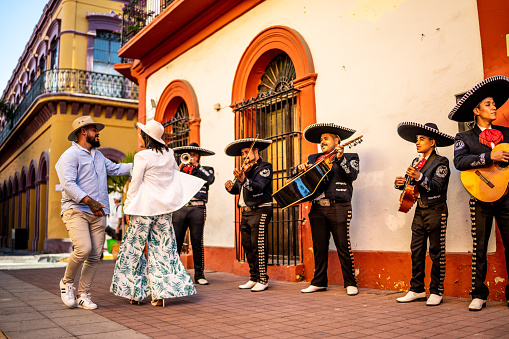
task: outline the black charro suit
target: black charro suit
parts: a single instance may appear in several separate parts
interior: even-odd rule
[[[445,274],[445,239],[448,213],[447,204],[447,192],[450,175],[449,160],[433,151],[420,171],[422,175],[417,181],[413,180],[412,184],[416,184],[419,192],[419,197],[412,224],[411,254],[412,262],[412,274],[410,291],[417,293],[425,292],[424,280],[425,276],[425,261],[427,249],[427,243],[429,238],[429,253],[432,261],[430,289],[431,294],[442,295],[444,290],[443,285]],[[415,167],[419,164],[419,158],[415,158],[411,164]],[[403,189],[403,185],[395,188]]]
[[[260,157],[252,168],[246,173],[246,178],[242,184],[237,179],[229,193],[235,195],[239,194],[239,207],[242,211],[241,224],[240,222],[241,241],[250,269],[250,280],[264,284],[268,283],[267,267],[268,255],[268,225],[272,218],[272,185],[273,173],[272,164],[263,161]]]
[[[472,289],[471,294],[473,298],[487,299],[489,290],[485,282],[487,270],[487,249],[492,227],[492,221],[494,216],[500,231],[505,250],[506,265],[506,269],[509,273],[509,198],[507,194],[499,200],[493,203],[484,203],[472,197],[470,200],[470,206],[472,222],[473,251],[472,258]],[[454,164],[457,169],[461,171],[484,166],[492,164],[491,155],[492,148],[478,142],[481,130],[476,124],[473,129],[463,132],[457,134],[455,138]],[[492,128],[501,131],[503,136],[501,143],[509,143],[509,128],[493,125]],[[505,295],[507,300],[509,300],[509,283],[505,288]]]
[[[181,252],[188,227],[189,228],[192,248],[194,267],[194,276],[195,282],[199,279],[204,279],[204,252],[203,237],[206,218],[206,205],[208,198],[209,186],[215,181],[214,170],[212,167],[198,165],[192,170],[191,175],[198,177],[206,181],[202,187],[195,195],[190,202],[180,209],[174,212],[172,218],[173,225],[177,242],[178,253]]]
[[[329,200],[331,206],[321,206],[317,200],[313,202],[309,215],[313,244],[313,250],[315,265],[314,275],[311,285],[321,287],[328,287],[328,282],[327,274],[328,260],[329,240],[332,233],[340,262],[345,286],[357,286],[355,276],[355,268],[349,233],[350,222],[352,215],[351,201],[353,192],[353,181],[357,178],[359,171],[359,156],[355,153],[344,153],[339,161],[334,155],[332,168],[327,176],[328,180],[324,193],[320,198]],[[324,153],[309,155],[307,163],[314,164]]]

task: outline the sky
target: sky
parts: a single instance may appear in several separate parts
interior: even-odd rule
[[[0,52],[0,65],[2,65],[0,72],[0,96],[4,90],[13,72],[36,25],[43,12],[44,7],[49,0],[0,0],[2,10],[0,12],[0,40],[3,51]]]

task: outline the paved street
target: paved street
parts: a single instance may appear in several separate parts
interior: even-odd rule
[[[140,306],[129,304],[127,300],[115,296],[108,291],[114,265],[112,260],[105,260],[99,265],[92,291],[93,300],[100,306],[97,310],[67,309],[60,301],[58,283],[64,272],[64,267],[0,271],[0,328],[8,338],[51,338],[66,337],[89,338],[164,338],[232,337],[317,338],[346,337],[351,338],[371,337],[388,338],[440,337],[449,339],[476,336],[482,338],[509,338],[509,309],[506,303],[488,301],[488,307],[480,312],[468,312],[469,299],[446,297],[444,303],[437,307],[426,307],[424,303],[399,304],[394,300],[401,293],[361,288],[359,296],[349,297],[342,286],[330,286],[329,291],[305,295],[299,291],[309,284],[270,281],[270,290],[257,294],[236,287],[248,279],[231,274],[215,272],[205,273],[211,284],[207,286],[197,286],[198,294],[190,297],[168,300],[165,308],[151,306],[148,299]]]

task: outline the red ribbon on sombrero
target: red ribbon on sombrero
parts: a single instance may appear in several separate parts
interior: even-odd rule
[[[480,133],[479,138],[479,142],[491,148],[491,143],[492,143],[496,146],[499,142],[503,140],[503,135],[501,131],[494,129],[489,129],[487,128]]]

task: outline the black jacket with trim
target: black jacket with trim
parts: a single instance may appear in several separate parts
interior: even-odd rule
[[[350,202],[353,194],[353,187],[352,182],[357,178],[359,171],[359,157],[357,153],[344,153],[340,160],[334,155],[332,168],[328,175],[328,182],[325,191],[325,198],[338,201],[339,202]],[[318,158],[325,153],[319,153],[310,155],[307,162],[312,165],[316,162]]]
[[[243,189],[243,197],[245,204],[249,207],[254,207],[266,203],[272,203],[272,185],[273,173],[272,164],[264,161],[260,158],[249,172],[246,173],[246,178],[242,184],[237,179],[234,183],[234,185],[229,193],[235,195],[240,194],[240,190]]]
[[[426,164],[423,168],[425,170],[420,172],[424,175],[420,180],[412,180],[411,184],[417,184],[419,194],[422,204],[429,207],[441,203],[445,203],[447,199],[447,193],[450,174],[449,159],[434,153],[435,157],[430,164]],[[412,162],[412,166],[416,166],[419,161],[419,158],[415,158]],[[404,186],[400,186],[395,188],[397,188],[402,190]]]
[[[199,165],[192,170],[191,175],[198,177],[206,181],[206,182],[199,191],[195,194],[194,199],[203,201],[208,202],[208,196],[209,186],[215,181],[214,168],[206,166],[202,166],[198,164]]]

